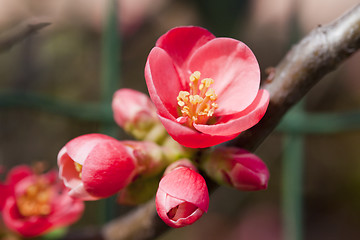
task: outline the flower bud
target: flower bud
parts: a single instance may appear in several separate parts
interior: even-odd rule
[[[159,184],[159,187],[156,196],[156,206],[157,212],[161,219],[168,225],[175,228],[183,227],[192,224],[196,221],[208,210],[209,200],[208,190],[204,179],[200,174],[193,170],[185,167],[178,167],[163,177]]]
[[[155,107],[148,96],[140,92],[130,89],[124,89],[119,90],[115,92],[112,103],[112,107],[116,123],[120,126],[127,132],[132,135],[139,140],[145,140],[157,142],[161,142],[167,134],[157,116]]]
[[[163,154],[162,148],[158,145],[152,142],[146,141],[122,141],[120,142],[130,149],[133,156],[137,162],[137,175],[141,175],[143,177],[147,177],[157,175],[163,171],[166,166],[167,162]]]
[[[232,147],[228,148],[224,147],[219,147],[214,150],[205,160],[203,164],[203,168],[209,176],[220,184],[223,184],[231,186],[239,190],[246,191],[253,191],[265,189],[267,188],[269,177],[269,172],[264,162],[257,156],[243,149]]]
[[[131,152],[131,149],[114,138],[100,134],[88,134],[77,137],[66,144],[60,151],[58,155],[58,165],[60,170],[59,174],[64,183],[70,190],[69,194],[74,197],[80,198],[84,200],[95,200],[101,198],[109,197],[128,185],[133,179],[136,173],[136,161]]]

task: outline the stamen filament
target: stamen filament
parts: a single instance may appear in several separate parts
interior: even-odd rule
[[[206,78],[200,81],[200,77],[201,75],[199,71],[195,71],[190,77],[190,81],[189,85],[190,87],[189,91],[180,91],[177,99],[180,109],[181,115],[177,121],[183,123],[185,118],[187,119],[184,124],[190,127],[193,127],[193,123],[200,124],[206,124],[211,116],[212,117],[218,105],[215,102],[217,98],[214,89],[209,87],[214,83],[214,80],[210,78]]]

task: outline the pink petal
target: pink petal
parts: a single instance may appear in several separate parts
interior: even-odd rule
[[[237,40],[229,38],[217,38],[210,41],[198,49],[192,56],[189,62],[189,67],[191,71],[201,71],[201,78],[212,78],[214,81],[213,87],[218,97],[217,102],[219,107],[216,112],[216,114],[221,115],[231,114],[242,111],[252,103],[256,96],[259,88],[260,80],[260,71],[258,63],[252,51],[243,43]]]
[[[34,174],[31,168],[25,165],[20,165],[15,167],[10,170],[7,176],[6,183],[9,185],[14,185],[16,184],[23,179],[29,176],[35,175]]]
[[[174,198],[180,199],[187,202],[194,204],[205,212],[207,212],[209,203],[209,199],[208,190],[204,178],[198,173],[185,167],[181,167],[176,169],[163,177],[159,184],[159,189],[165,192]]]
[[[0,183],[0,212],[1,214],[1,210],[2,211],[5,204],[7,198],[11,193],[11,188],[8,186]]]
[[[95,146],[101,142],[108,140],[117,140],[107,135],[94,133],[95,134],[86,134],[75,138],[70,141],[65,145],[67,154],[69,155],[71,159],[76,162],[82,165],[83,165],[85,160],[87,157],[89,153]]]
[[[167,213],[173,208],[185,202],[184,201],[184,200],[176,198],[166,193],[166,195],[164,201],[165,205],[164,206],[165,210]]]
[[[186,147],[195,148],[204,148],[216,145],[225,142],[234,138],[239,134],[237,133],[230,135],[223,136],[211,135],[198,132],[180,124],[176,122],[163,117],[159,115],[161,121],[165,128],[172,138],[182,145]],[[216,125],[209,125],[214,127]],[[200,125],[203,126],[208,126],[208,125]]]
[[[168,218],[167,214],[169,210],[169,205],[166,200],[167,196],[168,196],[167,193],[160,189],[158,189],[156,195],[155,204],[156,202],[156,209],[158,214],[163,221],[168,224],[167,222],[171,220]],[[175,204],[174,206],[176,206]]]
[[[269,101],[269,95],[268,91],[264,90],[260,90],[257,95],[255,100],[252,102],[250,106],[243,111],[229,116],[224,117],[217,122],[216,124],[212,125],[208,125],[194,124],[194,127],[199,131],[205,134],[219,135],[220,136],[234,134],[238,134],[241,132],[250,128],[259,122],[266,112]]]
[[[98,198],[89,194],[85,189],[82,181],[79,176],[79,173],[75,168],[74,162],[67,153],[66,151],[66,147],[63,147],[60,151],[58,155],[59,177],[63,182],[65,186],[69,189],[69,194],[70,196],[84,200],[96,200],[100,198]]]
[[[238,159],[238,163],[236,163],[234,167],[231,171],[232,181],[234,183],[234,187],[240,190],[247,191],[252,191],[264,189],[267,187],[269,176],[269,172],[265,164],[262,160],[253,154],[245,154]]]
[[[157,41],[156,46],[165,50],[170,56],[173,60],[181,77],[182,85],[184,88],[186,82],[187,82],[185,78],[190,74],[187,69],[188,61],[193,53],[200,47],[209,41],[215,38],[215,36],[207,30],[203,28],[191,26],[187,26],[185,27],[180,27],[174,28],[169,31],[160,37]]]
[[[90,194],[99,197],[107,197],[114,194],[129,184],[135,175],[136,166],[135,160],[134,160],[126,147],[118,141],[106,141],[96,146],[89,154],[82,169],[82,179],[86,191]]]
[[[186,226],[190,225],[194,223],[203,215],[204,211],[199,208],[198,208],[190,214],[182,213],[178,213],[188,217],[183,217],[178,219],[175,221],[172,220],[173,224],[175,225],[171,226],[177,228]],[[185,203],[189,205],[191,204],[187,203]],[[178,212],[180,210],[179,208]]]
[[[157,109],[159,114],[168,118],[173,118],[178,115],[176,110],[177,106],[177,97],[181,89],[179,76],[177,71],[170,56],[162,49],[155,46],[150,53],[148,57],[147,62],[145,68],[145,77],[148,88],[149,93],[151,98]]]
[[[80,200],[69,196],[68,191],[64,189],[57,198],[53,199],[53,211],[49,217],[49,221],[55,226],[60,227],[64,226],[69,225],[77,221],[81,216],[84,210],[84,203]]]

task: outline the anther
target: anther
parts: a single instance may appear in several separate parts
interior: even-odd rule
[[[213,115],[217,105],[214,101],[218,98],[213,88],[209,88],[214,82],[214,80],[210,78],[206,78],[200,81],[200,77],[201,75],[199,71],[196,71],[190,75],[189,91],[180,91],[177,99],[181,114],[182,114],[180,122],[192,127],[193,123],[202,124],[206,124],[209,118]]]

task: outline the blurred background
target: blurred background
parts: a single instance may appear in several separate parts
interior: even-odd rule
[[[233,37],[246,43],[257,56],[264,79],[267,68],[276,66],[292,45],[316,27],[329,23],[357,4],[359,0],[305,0],[301,1],[289,0],[226,0],[222,1],[210,0],[118,0],[116,8],[118,12],[117,31],[119,39],[115,44],[106,42],[106,25],[109,1],[93,0],[0,0],[0,38],[25,23],[31,21],[47,22],[51,24],[13,47],[0,52],[0,164],[7,170],[18,164],[32,164],[39,161],[47,162],[47,168],[56,167],[57,153],[66,142],[79,135],[95,132],[111,133],[119,138],[129,138],[114,124],[109,111],[112,93],[121,87],[131,88],[147,93],[143,72],[147,56],[158,37],[173,27],[183,25],[197,25],[205,27],[217,36]],[[291,124],[282,124],[260,147],[256,152],[268,165],[271,175],[268,189],[264,191],[245,193],[221,186],[211,195],[210,211],[192,226],[167,232],[159,239],[206,239],[285,240],[282,219],[286,219],[286,199],[296,194],[297,188],[284,175],[291,170],[290,175],[300,174],[301,187],[300,191],[303,208],[298,208],[301,232],[296,239],[360,239],[360,122],[350,120],[360,109],[360,51],[313,88],[293,115],[289,117]],[[329,114],[344,120],[328,130],[319,131],[308,129],[296,118],[299,114]],[[87,203],[87,210],[82,220],[72,227],[99,226],[104,219],[102,215],[103,203]],[[301,164],[289,171],[282,163],[298,158]],[[295,131],[300,143],[297,147],[286,147]],[[108,70],[109,63],[118,67],[114,73]],[[128,208],[118,207],[119,213],[126,212]],[[350,121],[352,125],[347,127],[340,125]]]

